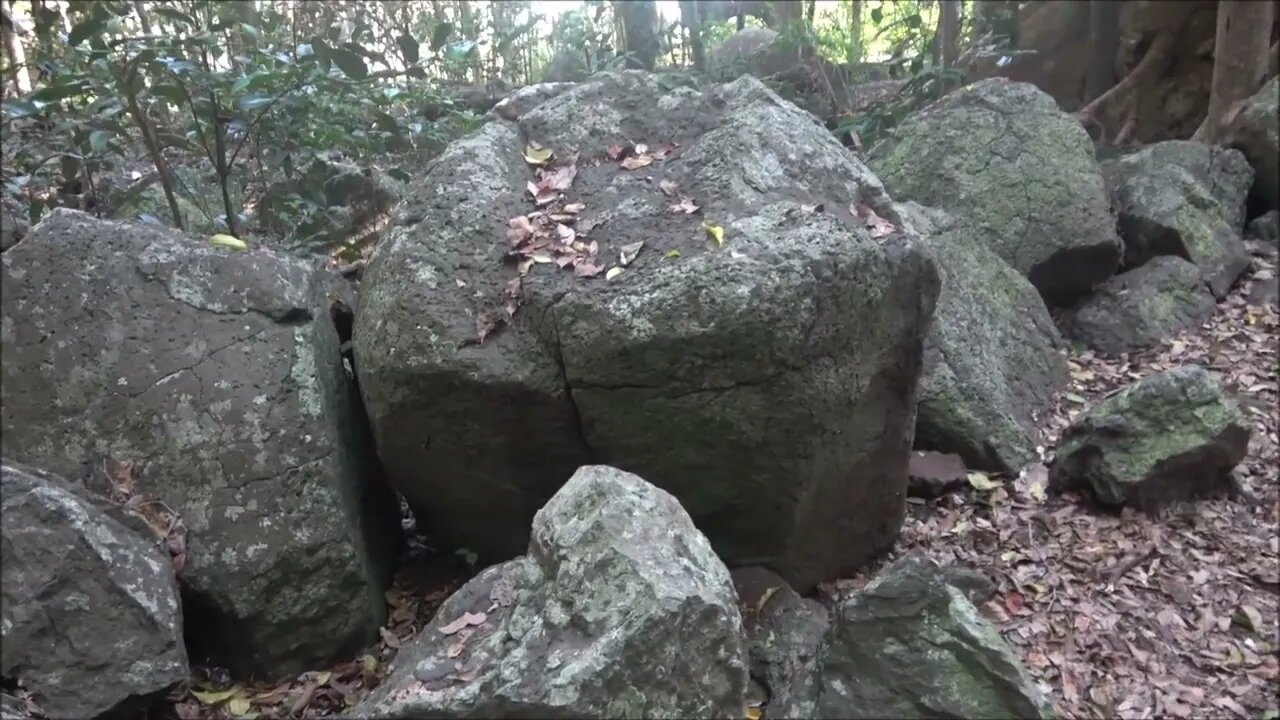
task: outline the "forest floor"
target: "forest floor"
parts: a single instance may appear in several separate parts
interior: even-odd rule
[[[1277,258],[1260,256],[1208,323],[1139,354],[1112,358],[1079,351],[1070,353],[1071,380],[1050,417],[1045,418],[1044,459],[1072,418],[1131,381],[1174,366],[1196,362],[1215,371],[1240,400],[1254,427],[1247,458],[1236,471],[1243,494],[1189,502],[1155,517],[1100,508],[1081,495],[1046,493],[1046,468],[1040,463],[985,490],[970,488],[928,501],[913,498],[895,551],[854,577],[823,585],[819,593],[831,602],[858,590],[882,567],[907,552],[922,551],[940,562],[983,569],[998,590],[981,608],[1016,650],[1061,717],[1086,718],[1275,718],[1280,674],[1280,454],[1277,372],[1280,361],[1280,317],[1273,302],[1251,303],[1263,283],[1277,283]],[[334,716],[356,703],[381,682],[399,647],[430,621],[438,605],[467,578],[457,557],[433,553],[417,540],[387,597],[391,615],[380,643],[350,661],[271,684],[232,685],[222,672],[201,670],[157,716],[167,718],[314,718]]]

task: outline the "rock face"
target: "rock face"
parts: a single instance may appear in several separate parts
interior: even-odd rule
[[[1280,143],[1280,81],[1273,76],[1242,108],[1233,121],[1227,132],[1229,146],[1240,149],[1255,172],[1255,177],[1249,196],[1249,203],[1254,215],[1280,208]]]
[[[901,221],[878,181],[811,118],[749,76],[705,92],[683,86],[668,91],[644,73],[602,73],[528,112],[515,124],[495,120],[452,146],[428,170],[417,194],[406,200],[366,272],[355,332],[356,364],[381,456],[402,493],[436,538],[496,560],[521,552],[531,516],[578,465],[597,461],[634,471],[678,497],[729,565],[769,563],[801,590],[848,570],[892,544],[901,523],[923,339],[938,291],[936,268],[919,242],[899,232],[877,240],[844,209],[860,203],[892,222]],[[637,258],[615,280],[584,279],[550,264],[536,264],[522,280],[522,306],[509,325],[477,345],[476,320],[503,310],[500,297],[516,270],[503,266],[508,220],[534,211],[525,187],[532,177],[521,156],[529,140],[582,160],[568,198],[585,206],[576,219],[577,238],[599,243],[599,262],[609,264],[629,243],[645,242]],[[606,147],[627,141],[680,144],[671,157],[633,173],[602,156]],[[723,248],[709,241],[698,216],[671,212],[660,182],[675,183],[702,207],[702,219],[724,229]],[[803,208],[823,203],[828,213]]]
[[[735,570],[732,575],[742,610],[748,642],[751,675],[769,692],[767,713],[769,717],[812,717],[812,700],[816,692],[818,678],[816,662],[819,648],[830,626],[829,613],[823,605],[813,600],[802,598],[780,577],[765,568],[749,567]],[[809,712],[794,712],[802,708]]]
[[[1051,718],[1051,707],[1000,636],[953,581],[961,578],[975,597],[989,591],[979,574],[941,568],[926,558],[911,554],[880,572],[865,589],[838,605],[829,624],[819,609],[805,606],[786,589],[776,590],[761,611],[763,619],[752,639],[753,669],[758,658],[765,668],[801,668],[797,673],[773,672],[764,676],[772,696],[767,709],[768,717],[914,718],[937,717],[986,718],[1004,717]],[[799,662],[777,663],[795,657]]]
[[[188,561],[182,575],[192,599],[187,616],[218,662],[244,673],[283,674],[311,667],[374,638],[386,608],[381,594],[389,577],[391,533],[398,532],[396,508],[360,435],[368,432],[350,424],[359,396],[344,373],[324,280],[302,264],[261,251],[233,253],[163,228],[99,221],[77,211],[57,210],[36,226],[24,241],[3,255],[3,361],[0,365],[0,424],[6,456],[70,476],[105,456],[135,462],[136,492],[174,508],[189,530]]]
[[[1050,483],[1057,488],[1088,486],[1100,503],[1118,505],[1127,503],[1151,512],[1171,502],[1227,486],[1230,472],[1245,456],[1250,432],[1248,424],[1234,400],[1228,398],[1212,374],[1197,366],[1187,366],[1144,377],[1085,413],[1064,433],[1050,472]]]
[[[402,653],[388,681],[351,712],[354,717],[740,717],[747,679],[742,623],[729,573],[674,497],[635,476],[606,466],[585,466],[535,515],[528,555],[484,570],[443,604],[433,621]]]
[[[1261,242],[1269,245],[1274,248],[1280,248],[1280,211],[1272,210],[1251,220],[1246,228],[1245,239]]]
[[[1213,316],[1216,309],[1214,298],[1199,269],[1193,264],[1179,257],[1166,255],[1157,257],[1135,269],[1112,278],[1094,294],[1064,315],[1063,326],[1067,336],[1103,353],[1116,354],[1129,352],[1156,344],[1184,329],[1198,326]]]
[[[7,461],[0,468],[0,538],[3,542],[0,669],[5,679],[19,679],[36,694],[51,717],[92,718],[110,713],[128,717],[189,676],[178,589],[169,560],[151,538],[145,538],[104,512],[58,477]]]
[[[490,118],[499,118],[514,121],[538,105],[563,93],[573,87],[575,83],[569,82],[544,82],[518,88],[505,96],[488,111]]]
[[[942,282],[933,323],[926,338],[925,362],[916,427],[915,448],[959,454],[969,467],[1000,472],[1016,470],[1034,459],[1039,437],[1037,415],[1052,403],[1054,393],[1067,382],[1067,367],[1059,349],[1062,340],[1040,296],[1032,285],[997,256],[968,225],[913,203],[906,203],[899,209],[913,222],[935,256]]]
[[[950,94],[909,117],[870,150],[868,161],[896,201],[913,201],[952,213],[965,235],[975,237],[1030,280],[1049,304],[1068,304],[1114,273],[1122,253],[1090,138],[1077,121],[1058,110],[1052,98],[1031,85],[997,79],[982,80]]]
[[[1252,171],[1241,153],[1198,143],[1178,140],[1158,143],[1103,165],[1125,243],[1125,267],[1134,268],[1159,255],[1177,255],[1198,265],[1216,297],[1223,297],[1250,262],[1240,236],[1244,225],[1246,196],[1252,181]]]

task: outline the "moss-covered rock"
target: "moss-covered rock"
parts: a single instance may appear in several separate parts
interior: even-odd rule
[[[1063,326],[1066,336],[1102,353],[1119,354],[1154,345],[1181,330],[1199,325],[1211,317],[1216,309],[1215,301],[1199,269],[1179,256],[1158,256],[1142,266],[1113,278],[1078,306],[1063,315]]]
[[[1240,235],[1244,225],[1246,197],[1254,174],[1241,152],[1188,141],[1161,142],[1102,165],[1119,221],[1121,234],[1125,242],[1125,267],[1134,269],[1159,255],[1177,255],[1198,265],[1216,297],[1223,297],[1250,262]]]
[[[1229,145],[1242,151],[1255,172],[1255,179],[1250,191],[1249,201],[1253,215],[1280,208],[1280,79],[1273,77],[1252,97],[1248,100],[1233,120],[1227,134]]]
[[[1215,378],[1200,366],[1186,366],[1148,376],[1130,385],[1083,414],[1064,433],[1049,473],[1054,488],[1088,487],[1102,504],[1130,504],[1150,511],[1227,485],[1230,471],[1245,457],[1250,433],[1249,426],[1235,401],[1227,396]]]
[[[831,630],[818,653],[816,699],[809,717],[876,718],[1051,718],[1051,706],[998,632],[979,612],[963,591],[952,585],[946,571],[925,557],[913,553],[883,570],[860,592],[842,603],[835,611]]]
[[[1068,304],[1114,274],[1122,251],[1090,138],[1078,122],[1059,110],[1052,98],[1031,85],[990,78],[956,91],[909,117],[870,150],[867,161],[897,201],[913,201],[949,212],[962,227],[964,235],[979,240],[1032,282],[1049,304]]]
[[[1039,437],[1037,415],[1051,404],[1054,394],[1067,382],[1067,365],[1059,350],[1062,340],[1039,294],[1029,282],[974,236],[972,227],[910,202],[900,208],[915,226],[934,255],[942,283],[932,325],[926,338],[924,373],[916,423],[915,448],[959,454],[968,466],[1001,472],[1015,470],[1034,459]]]

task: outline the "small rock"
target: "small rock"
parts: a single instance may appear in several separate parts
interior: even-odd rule
[[[675,498],[638,477],[607,466],[583,466],[535,516],[528,554],[483,571],[444,603],[433,622],[402,650],[388,681],[352,711],[352,717],[740,717],[747,688],[747,659],[742,623],[730,574]],[[490,600],[495,585],[509,582],[515,590],[510,608]],[[467,612],[483,619],[472,628],[457,630],[452,625]]]
[[[1199,268],[1178,256],[1166,255],[1157,257],[1135,269],[1114,277],[1081,304],[1064,315],[1063,324],[1065,334],[1100,352],[1112,354],[1126,353],[1156,344],[1182,330],[1198,326],[1214,315],[1216,304]]]
[[[1246,227],[1245,236],[1246,240],[1262,242],[1276,248],[1280,248],[1280,210],[1272,210],[1253,219]]]
[[[1249,426],[1236,402],[1228,397],[1212,374],[1199,366],[1186,366],[1148,376],[1131,384],[1080,416],[1064,433],[1050,469],[1050,484],[1057,489],[1088,486],[1099,502],[1111,505],[1129,504],[1149,511],[1214,490],[1229,487],[1230,471],[1245,457],[1250,433]]]
[[[815,689],[817,652],[830,623],[829,612],[820,603],[800,597],[780,576],[764,568],[748,567],[733,571],[732,576],[739,598],[748,640],[751,675],[768,693],[768,717],[812,717]]]
[[[190,675],[183,639],[179,593],[169,558],[160,551],[154,539],[141,536],[86,499],[62,478],[5,460],[0,469],[0,534],[3,538],[1,626],[0,673],[7,679],[19,679],[40,698],[43,709],[52,717],[77,718],[135,714]],[[5,714],[24,703],[5,701]]]

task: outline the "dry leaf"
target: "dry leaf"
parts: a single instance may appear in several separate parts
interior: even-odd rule
[[[679,202],[669,206],[670,210],[675,213],[691,214],[698,211],[700,208],[690,197],[681,197]]]
[[[581,212],[585,209],[585,203],[571,203],[566,205],[562,208],[565,213],[573,214],[575,215]]]
[[[640,251],[644,246],[644,241],[639,241],[625,245],[621,248],[620,255],[620,264],[625,267],[631,264],[635,259]]]
[[[648,153],[648,148],[647,144],[641,143],[634,145],[633,152],[637,155],[642,155]]]
[[[526,148],[524,152],[524,158],[527,163],[536,166],[546,164],[553,156],[553,151],[549,148],[545,148],[536,143],[531,142]]]
[[[487,618],[486,613],[475,613],[467,612],[453,621],[439,628],[440,633],[446,635],[452,635],[467,627],[482,624]]]
[[[858,204],[851,209],[853,215],[862,219],[865,226],[873,239],[883,238],[897,231],[897,227],[891,222],[880,216],[871,208],[862,204]]]
[[[653,163],[653,158],[648,155],[633,155],[627,157],[620,163],[623,168],[629,170],[634,170],[649,166]]]
[[[664,179],[659,182],[659,189],[667,196],[675,196],[679,190],[679,185],[673,181],[668,179]]]
[[[606,280],[612,280],[616,278],[621,275],[624,271],[622,267],[615,266],[615,267],[610,268],[606,274]]]
[[[680,257],[681,253],[679,249],[672,249],[664,253],[664,258],[674,259]]]
[[[590,262],[583,261],[579,261],[574,267],[576,277],[589,278],[597,276],[603,269],[603,267]]]
[[[704,230],[709,238],[715,242],[718,247],[723,245],[724,237],[724,230],[722,226],[713,225],[703,222],[700,227]]]
[[[380,627],[379,631],[381,638],[386,645],[394,649],[398,649],[402,646],[399,638],[385,627]],[[480,342],[482,343],[485,335],[492,331],[493,327],[491,327],[480,337]],[[479,326],[478,333],[479,335]]]
[[[616,161],[622,156],[626,149],[621,146],[616,144],[612,144],[606,150],[606,156],[611,160]]]
[[[756,615],[759,615],[772,597],[782,586],[771,586],[764,591],[754,608]]]
[[[372,655],[366,654],[361,656],[360,660],[364,671],[371,673],[377,672],[379,665],[378,659]]]
[[[991,478],[983,472],[973,471],[966,474],[966,479],[971,486],[975,489],[984,492],[988,492],[1002,486],[1001,482]]]
[[[569,189],[576,176],[577,170],[576,165],[563,165],[550,172],[544,171],[540,171],[541,177],[538,184],[539,188],[561,191]]]
[[[228,701],[226,708],[233,716],[239,717],[243,717],[247,715],[251,712],[251,702],[248,698],[242,697],[236,697]]]
[[[233,698],[241,696],[244,692],[244,688],[238,685],[235,685],[222,691],[198,691],[194,690],[190,692],[197,700],[206,705],[216,705],[227,701]]]

